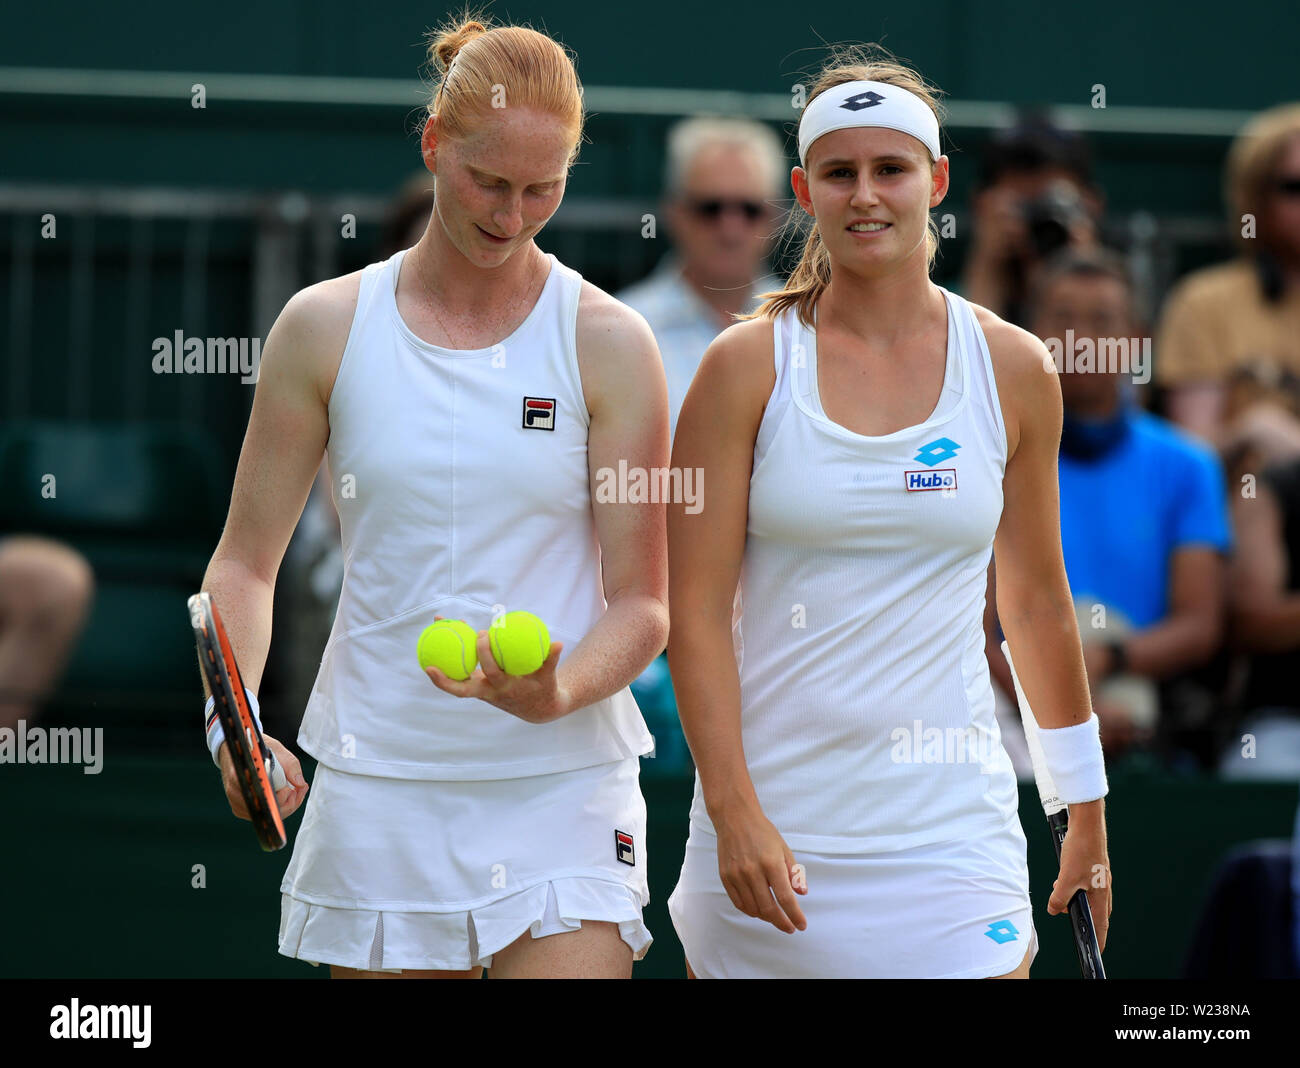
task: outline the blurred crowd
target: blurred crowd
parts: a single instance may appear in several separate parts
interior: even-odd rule
[[[1140,291],[1128,268],[1128,250],[1106,240],[1105,193],[1095,179],[1087,139],[1032,113],[988,142],[967,216],[966,254],[955,291],[1039,336],[1056,361],[1065,409],[1059,466],[1062,545],[1108,761],[1145,763],[1236,778],[1300,779],[1300,694],[1290,670],[1300,656],[1300,104],[1259,115],[1234,141],[1224,168],[1228,218],[1237,254],[1228,262],[1188,274],[1168,293],[1155,323],[1143,314],[1156,295]],[[663,350],[673,418],[708,342],[774,282],[770,272],[788,168],[769,127],[741,120],[695,118],[682,121],[669,134],[662,209],[674,247],[649,277],[616,295],[646,316]],[[1024,778],[1030,775],[997,622],[994,569],[990,568],[986,619],[988,662],[998,693],[1004,741]],[[634,686],[670,765],[690,758],[676,736],[667,662],[661,657]]]
[[[1300,283],[1300,103],[1257,115],[1232,142],[1224,165],[1226,232],[1236,252],[1224,262],[1187,273],[1166,294],[1149,292],[1150,276],[1134,277],[1132,250],[1115,238],[1086,138],[1031,113],[988,140],[956,243],[965,253],[952,290],[1040,337],[1057,366],[1064,406],[1059,465],[1061,541],[1109,770],[1149,767],[1238,779],[1300,781]],[[779,285],[775,262],[783,232],[790,234],[789,160],[772,127],[742,118],[695,117],[678,122],[668,134],[658,219],[671,248],[647,277],[615,295],[645,316],[659,343],[667,380],[672,427],[702,355],[715,336]],[[80,636],[94,595],[94,575],[76,550],[47,538],[22,535],[0,540],[0,729],[37,715]],[[1294,842],[1243,848],[1219,868],[1186,974],[1285,974],[1300,961],[1300,819]],[[300,716],[330,630],[344,570],[337,521],[323,464],[276,584],[275,616],[294,621],[266,676]],[[679,726],[666,655],[659,656],[632,686],[658,747],[644,775],[689,775],[692,759]],[[986,651],[1004,744],[1023,781],[1032,777],[997,618],[995,567],[990,567],[986,601]],[[422,173],[399,191],[374,260],[413,245],[431,220],[431,177]],[[1291,915],[1294,946],[1275,936]],[[1237,930],[1242,916],[1257,917],[1258,933]],[[297,724],[281,723],[275,733],[292,738]]]
[[[1300,694],[1292,674],[1300,655],[1300,104],[1260,113],[1233,141],[1224,164],[1227,222],[1236,256],[1180,278],[1152,317],[1145,313],[1161,295],[1143,291],[1130,274],[1128,250],[1107,237],[1106,196],[1096,179],[1086,138],[1031,112],[987,141],[959,240],[965,255],[953,290],[1041,337],[1057,362],[1065,410],[1059,465],[1062,544],[1109,765],[1129,761],[1236,778],[1300,779]],[[649,276],[616,294],[648,320],[663,353],[672,423],[710,340],[779,283],[773,264],[789,199],[788,159],[773,127],[745,119],[696,116],[669,130],[658,218],[671,247]],[[14,538],[0,546],[0,722],[27,715],[50,687],[85,615],[93,579],[68,549],[34,538]],[[343,571],[336,523],[323,466],[286,559],[276,607],[297,622],[304,672],[312,672],[327,635]],[[651,774],[690,770],[663,655],[633,685],[660,746]],[[989,568],[987,649],[1006,746],[1023,777],[1030,775],[996,616],[995,575]],[[375,259],[412,245],[429,222],[433,195],[428,174],[413,179],[397,195]]]
[[[955,291],[1039,336],[1057,362],[1065,411],[1059,464],[1062,545],[1085,651],[1085,662],[1109,762],[1149,763],[1232,778],[1300,779],[1300,694],[1291,671],[1300,655],[1300,104],[1259,115],[1233,142],[1224,168],[1228,220],[1237,254],[1228,262],[1190,273],[1171,290],[1153,323],[1144,313],[1157,295],[1140,291],[1128,268],[1128,250],[1106,240],[1105,193],[1095,179],[1087,139],[1032,113],[988,141],[967,216],[966,254]],[[663,350],[673,418],[708,342],[774,282],[770,270],[788,169],[769,126],[740,120],[695,118],[682,121],[669,134],[662,209],[674,247],[649,277],[616,295],[646,316]],[[986,620],[988,661],[999,699],[1004,741],[1024,779],[1030,772],[997,622],[994,574],[990,567]],[[661,657],[635,686],[671,771],[690,758],[677,734],[666,662]]]

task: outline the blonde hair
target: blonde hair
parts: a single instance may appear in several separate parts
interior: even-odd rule
[[[814,82],[806,101],[810,104],[820,93],[842,83],[861,80],[872,80],[894,85],[912,92],[930,106],[942,126],[944,117],[938,88],[929,85],[918,72],[900,62],[880,45],[836,46]],[[736,316],[740,320],[761,317],[773,318],[792,306],[804,324],[811,327],[815,305],[830,282],[831,274],[830,257],[814,218],[805,241],[802,257],[783,289],[759,295],[765,301],[753,314]],[[928,269],[932,268],[938,248],[939,230],[932,216],[927,220],[926,247]],[[797,235],[803,224],[802,218],[792,210],[789,225],[793,226],[792,238]]]
[[[1271,108],[1254,117],[1235,138],[1229,150],[1225,172],[1225,190],[1232,230],[1244,250],[1256,252],[1260,241],[1243,236],[1242,216],[1248,213],[1255,215],[1257,221],[1268,200],[1268,186],[1274,178],[1274,172],[1289,142],[1300,137],[1300,103],[1290,103]]]
[[[570,165],[576,160],[583,134],[584,112],[581,86],[571,52],[552,38],[528,27],[493,25],[488,16],[467,10],[428,34],[428,59],[439,81],[426,108],[428,119],[438,119],[443,132],[461,138],[479,127],[500,99],[509,107],[529,107],[561,118],[573,142]]]

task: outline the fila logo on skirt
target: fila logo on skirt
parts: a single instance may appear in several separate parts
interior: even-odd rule
[[[632,835],[616,830],[615,834],[616,842],[616,854],[617,860],[631,866],[635,866],[634,844]]]

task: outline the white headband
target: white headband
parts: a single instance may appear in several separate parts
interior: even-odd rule
[[[840,129],[860,127],[878,127],[896,130],[913,136],[927,147],[935,161],[941,156],[938,122],[934,112],[923,100],[908,90],[881,82],[862,80],[839,84],[822,92],[809,103],[803,112],[799,127],[798,142],[800,162],[805,167],[809,146],[821,136]]]

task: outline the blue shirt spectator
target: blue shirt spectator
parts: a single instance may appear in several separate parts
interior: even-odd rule
[[[1121,609],[1139,630],[1159,622],[1168,612],[1171,555],[1176,549],[1197,544],[1228,553],[1231,542],[1224,476],[1218,457],[1208,448],[1160,418],[1125,403],[1120,433],[1122,440],[1104,454],[1088,460],[1069,455],[1063,447],[1059,462],[1062,547],[1070,586],[1076,598],[1089,598]],[[1109,516],[1114,522],[1098,521]]]
[[[1059,462],[1061,540],[1068,581],[1076,603],[1085,671],[1108,757],[1154,742],[1161,713],[1158,682],[1182,678],[1211,661],[1223,643],[1226,559],[1231,540],[1227,493],[1221,464],[1210,448],[1136,405],[1134,388],[1150,380],[1151,350],[1135,308],[1131,283],[1122,260],[1107,251],[1068,249],[1042,264],[1032,290],[1030,322],[1059,374],[1063,412]],[[1008,673],[991,652],[990,671],[1010,693]]]

